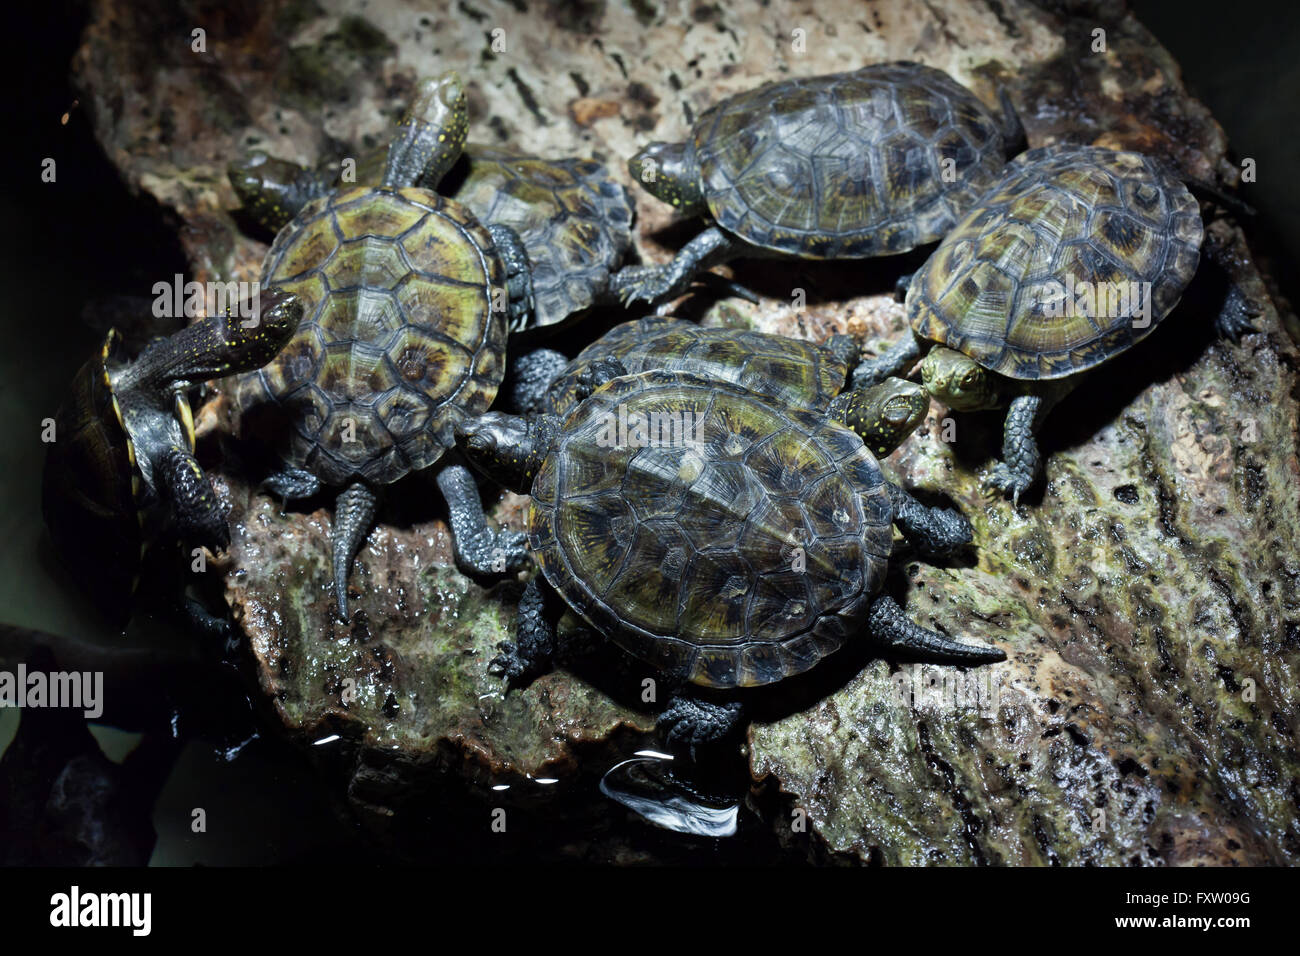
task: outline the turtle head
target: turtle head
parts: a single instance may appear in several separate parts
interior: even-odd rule
[[[261,225],[274,233],[288,224],[307,202],[325,192],[329,184],[313,171],[286,160],[274,158],[261,151],[255,151],[243,160],[232,162],[228,167],[228,177],[243,209]]]
[[[526,494],[530,492],[534,478],[549,453],[560,428],[560,421],[557,416],[544,415],[524,417],[495,412],[491,412],[457,424],[456,431],[458,443],[466,459],[476,468],[495,481],[518,493]]]
[[[891,377],[878,384],[842,393],[830,405],[830,416],[846,425],[860,436],[869,450],[878,457],[884,457],[897,448],[922,422],[929,408],[929,395],[920,385],[900,378]]]
[[[971,358],[955,350],[943,347],[934,347],[923,359],[919,367],[926,390],[952,409],[958,411],[972,411],[999,407],[999,398],[996,377]]]
[[[467,138],[468,124],[467,97],[459,77],[453,70],[434,77],[426,77],[419,81],[410,103],[391,139],[384,179],[385,185],[402,187],[417,186],[432,190],[460,156]]]
[[[305,314],[302,299],[282,290],[270,290],[242,302],[238,308],[205,318],[167,337],[151,343],[123,373],[117,384],[117,388],[187,385],[260,368],[276,356],[293,335]]]
[[[650,194],[686,215],[698,214],[706,208],[693,148],[690,143],[667,143],[655,141],[643,148],[628,161],[629,172]]]

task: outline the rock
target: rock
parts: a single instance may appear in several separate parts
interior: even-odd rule
[[[849,650],[762,704],[750,732],[751,808],[787,857],[895,863],[1294,863],[1300,855],[1297,803],[1297,505],[1295,317],[1268,290],[1239,231],[1226,219],[1212,224],[1210,240],[1235,253],[1234,279],[1263,310],[1258,334],[1235,346],[1213,340],[1209,321],[1228,286],[1207,264],[1178,309],[1146,343],[1086,381],[1047,421],[1047,488],[1019,507],[982,498],[976,478],[1000,446],[997,416],[952,416],[936,405],[924,429],[886,464],[912,488],[953,499],[976,522],[978,550],[943,568],[904,561],[893,586],[919,621],[1007,649],[1009,660],[948,694],[899,692],[962,674],[874,660],[869,648]],[[678,139],[710,103],[766,80],[909,57],[947,70],[992,105],[1004,87],[1020,110],[1031,145],[1073,141],[1148,150],[1204,181],[1237,182],[1222,130],[1183,87],[1176,64],[1119,0],[991,3],[824,0],[813,7],[775,1],[746,15],[717,5],[463,3],[426,15],[391,0],[372,0],[360,15],[310,0],[234,4],[215,14],[205,4],[97,0],[74,69],[100,140],[130,186],[175,213],[194,279],[255,279],[266,245],[240,228],[224,164],[253,147],[304,162],[370,147],[400,112],[417,76],[457,68],[466,82],[476,137],[546,155],[596,155],[633,189],[642,261],[664,261],[697,230],[630,183],[621,161],[649,138]],[[288,733],[305,743],[340,736],[311,750],[350,782],[352,802],[381,824],[433,778],[480,808],[498,801],[546,807],[537,778],[556,778],[588,820],[623,820],[582,803],[591,774],[646,740],[651,723],[611,659],[569,664],[506,698],[484,669],[496,643],[508,636],[519,581],[484,588],[450,567],[446,527],[419,491],[396,488],[351,577],[360,613],[349,630],[329,617],[326,511],[281,511],[251,485],[260,475],[232,440],[219,401],[203,412],[204,452],[235,512],[231,554],[213,564],[247,643],[265,703]],[[760,328],[819,339],[846,329],[872,349],[901,333],[904,315],[891,296],[894,279],[923,262],[925,253],[854,264],[735,263],[735,277],[763,295],[762,305],[693,294],[676,311],[709,324]],[[538,827],[537,840],[578,858],[593,852],[590,840]],[[504,496],[492,518],[520,528],[522,499]],[[593,320],[558,343],[572,353],[599,332]],[[805,820],[813,841],[793,837],[790,820]],[[203,53],[189,45],[195,27],[205,30]]]

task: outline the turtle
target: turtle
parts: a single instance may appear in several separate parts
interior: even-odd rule
[[[225,514],[195,454],[195,429],[186,390],[194,384],[265,364],[287,342],[303,316],[303,303],[285,292],[261,295],[256,322],[217,314],[148,344],[134,360],[128,356],[117,328],[110,328],[99,349],[75,374],[68,397],[54,418],[54,437],[45,460],[42,483],[42,513],[58,554],[109,620],[123,626],[127,621],[145,547],[164,529],[174,528],[181,538],[217,551],[229,545]]]
[[[613,272],[630,246],[634,205],[626,189],[610,177],[604,165],[595,160],[574,158],[547,159],[510,149],[468,142],[461,157],[437,183],[438,172],[420,178],[416,185],[436,191],[466,207],[484,224],[509,226],[516,232],[527,255],[534,297],[531,310],[513,317],[530,328],[557,326],[603,299]],[[307,203],[345,185],[336,166],[307,167],[257,151],[229,166],[228,176],[245,209],[274,231],[284,227]],[[366,151],[357,162],[351,183],[377,186],[383,182],[385,149]],[[523,331],[519,323],[511,331]]]
[[[344,184],[309,199],[275,237],[262,267],[262,283],[301,296],[307,313],[295,336],[271,364],[237,378],[231,393],[244,431],[272,442],[283,464],[264,485],[285,500],[311,497],[325,487],[339,488],[331,537],[335,610],[340,621],[350,620],[347,584],[353,559],[374,522],[380,488],[438,464],[434,478],[448,506],[456,561],[466,573],[485,576],[515,572],[527,563],[523,534],[489,529],[473,475],[455,455],[443,456],[453,445],[456,419],[482,413],[494,400],[503,377],[508,327],[530,308],[531,293],[526,260],[518,235],[506,225],[484,225],[466,207],[431,190],[460,154],[467,132],[466,97],[455,73],[424,79],[390,141],[379,185]],[[245,201],[247,210],[273,224],[305,189],[289,194],[265,182]]]
[[[941,238],[994,180],[1008,158],[1018,151],[1025,135],[1007,94],[1000,91],[1002,117],[996,120],[978,98],[943,71],[912,61],[873,64],[851,72],[776,81],[726,99],[701,114],[682,143],[653,142],[630,158],[628,171],[646,190],[684,215],[708,217],[712,223],[681,249],[667,266],[629,266],[615,275],[614,290],[625,302],[657,303],[683,294],[697,270],[741,256],[784,255],[807,259],[856,259],[901,254]]]
[[[912,421],[916,405],[928,406],[928,398],[921,386],[898,379],[891,386],[888,399],[878,403],[858,403],[844,388],[860,356],[857,344],[847,335],[833,335],[824,344],[753,330],[704,327],[668,316],[653,316],[620,324],[588,346],[551,381],[542,407],[551,414],[565,415],[603,381],[622,375],[655,369],[680,370],[708,379],[730,381],[781,405],[827,411],[839,417],[850,416],[848,424],[861,434],[872,452],[883,459],[898,443],[884,422],[860,423],[855,419],[865,408],[899,426]]]
[[[861,436],[824,411],[784,406],[732,382],[711,380],[678,370],[655,369],[607,380],[565,415],[512,416],[498,411],[461,422],[457,436],[470,462],[507,487],[531,495],[527,531],[542,572],[530,580],[521,599],[515,642],[503,644],[490,668],[516,684],[544,669],[556,643],[553,616],[546,607],[550,589],[611,642],[667,674],[676,691],[659,721],[669,745],[691,749],[724,738],[741,717],[740,700],[706,700],[705,694],[767,685],[806,671],[863,629],[894,651],[967,666],[1003,660],[1002,650],[965,644],[912,623],[882,587],[891,554],[893,524],[928,554],[948,554],[971,542],[971,524],[957,512],[914,503],[906,517],[897,502],[911,497],[887,480]],[[884,421],[864,410],[858,421],[880,423],[879,441],[901,442],[926,412],[927,402],[917,401],[909,422]],[[853,399],[864,406],[888,401],[892,384],[856,391]]]
[[[854,370],[854,384],[863,386],[903,372],[918,360],[926,391],[956,411],[1006,408],[1003,457],[984,478],[987,488],[1018,501],[1042,471],[1035,433],[1052,407],[1082,380],[1083,374],[1140,342],[1174,309],[1197,269],[1203,233],[1199,204],[1178,174],[1161,161],[1140,153],[1083,145],[1059,144],[1029,150],[1008,164],[999,179],[939,245],[906,287],[905,308],[912,333]],[[1219,332],[1233,338],[1251,326],[1246,303],[1239,302],[1219,313]]]

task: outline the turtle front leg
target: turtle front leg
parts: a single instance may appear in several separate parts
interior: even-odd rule
[[[444,465],[437,474],[436,482],[447,503],[457,564],[468,573],[483,576],[498,576],[519,571],[527,565],[526,536],[520,532],[505,530],[494,532],[488,526],[477,485],[466,465],[453,461]]]
[[[530,579],[520,600],[517,613],[515,641],[498,644],[499,654],[489,663],[489,671],[506,679],[508,687],[526,685],[535,677],[549,670],[556,648],[556,614],[553,609],[550,588],[543,584],[540,574]]]
[[[1036,439],[1036,432],[1050,407],[1041,395],[1021,395],[1012,401],[1007,413],[1004,426],[1003,461],[995,465],[983,480],[984,486],[1012,499],[1017,505],[1019,497],[1032,486],[1041,469],[1041,456]]]
[[[744,722],[743,705],[739,702],[713,703],[687,693],[681,693],[672,697],[657,721],[657,728],[668,747],[679,752],[684,749],[693,761],[697,761],[697,751],[717,744],[730,738]]]
[[[952,509],[943,509],[925,506],[900,487],[891,482],[886,484],[894,508],[894,523],[920,554],[928,558],[948,556],[973,541],[973,527],[964,514]]]
[[[629,266],[616,273],[611,280],[611,290],[624,305],[630,305],[638,301],[654,304],[683,295],[696,273],[710,266],[720,264],[740,255],[746,246],[731,238],[717,226],[705,229],[680,250],[669,264],[661,266]]]
[[[955,641],[940,633],[926,629],[912,622],[895,600],[887,595],[880,595],[871,605],[867,620],[867,629],[872,638],[891,651],[921,660],[937,663],[976,665],[1006,660],[1006,654],[1000,649],[966,644]]]
[[[183,539],[200,544],[215,552],[229,547],[229,531],[225,513],[207,477],[192,453],[177,445],[170,445],[162,453],[155,467],[155,473],[160,476],[173,507],[177,527]]]
[[[921,346],[915,336],[908,330],[902,338],[883,353],[875,358],[862,361],[852,373],[852,388],[858,389],[878,384],[888,378],[895,376],[902,376],[921,356]]]

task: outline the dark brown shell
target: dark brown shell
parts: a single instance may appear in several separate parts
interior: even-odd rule
[[[529,518],[530,543],[548,580],[577,612],[628,652],[699,685],[721,688],[767,684],[806,670],[858,633],[870,601],[883,582],[891,546],[892,509],[879,465],[854,433],[811,411],[781,408],[732,384],[706,381],[680,372],[651,371],[610,381],[568,415],[557,444],[534,480]],[[669,415],[679,426],[677,441],[617,445],[601,438],[612,422],[638,415]]]
[[[504,271],[489,233],[470,212],[458,204],[419,188],[358,187],[313,200],[275,239],[263,267],[263,281],[302,296],[307,311],[297,333],[270,364],[238,378],[234,401],[246,417],[272,405],[285,414],[290,432],[281,453],[288,464],[308,469],[328,485],[343,485],[359,479],[382,485],[434,463],[454,441],[453,428],[460,416],[480,414],[491,404],[503,375],[507,329],[505,311],[494,310],[494,292],[504,304]]]
[[[822,346],[803,340],[748,330],[701,327],[692,322],[663,317],[653,317],[620,324],[583,350],[552,383],[547,397],[548,411],[565,415],[578,401],[577,383],[580,376],[595,360],[617,358],[629,373],[658,369],[682,371],[708,379],[733,382],[749,391],[766,395],[781,405],[824,410],[845,385],[849,370],[847,363]]]
[[[611,275],[631,246],[632,201],[625,188],[612,179],[603,165],[593,160],[573,159],[548,160],[486,145],[470,144],[465,151],[468,166],[465,178],[449,190],[445,181],[441,191],[470,209],[483,223],[509,226],[518,234],[529,259],[534,305],[531,326],[552,326],[592,306],[607,290]]]
[[[861,258],[902,253],[942,237],[996,178],[1005,161],[1007,145],[998,123],[971,92],[940,70],[909,61],[868,66],[854,72],[779,81],[731,97],[704,113],[694,125],[692,140],[707,204],[717,224],[754,245],[805,258]]]
[[[1159,162],[1141,154],[1087,146],[1059,145],[1027,151],[1007,166],[1002,178],[940,245],[911,282],[907,299],[908,316],[918,335],[965,353],[987,368],[1016,380],[1056,379],[1089,369],[1142,340],[1175,307],[1197,268],[1203,232],[1198,203],[1179,179]],[[1115,309],[1113,315],[1070,313],[1060,305],[1070,280],[1075,290],[1135,282],[1149,290],[1150,316],[1135,321],[1131,310]]]

